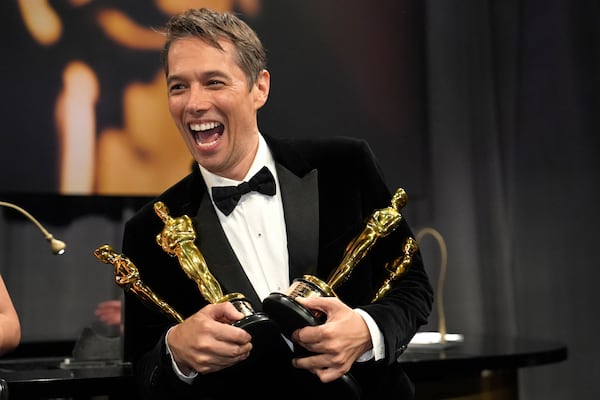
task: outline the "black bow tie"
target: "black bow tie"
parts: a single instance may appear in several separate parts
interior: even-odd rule
[[[267,167],[265,166],[258,172],[247,182],[243,182],[236,186],[232,186],[212,187],[212,196],[215,204],[225,215],[229,215],[233,210],[242,196],[252,191],[256,191],[266,195],[273,196],[276,192],[276,188],[273,176]]]

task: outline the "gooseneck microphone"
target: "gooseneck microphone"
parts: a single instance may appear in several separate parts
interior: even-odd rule
[[[9,202],[0,201],[0,207],[6,207],[11,208],[19,212],[36,225],[50,244],[50,247],[53,254],[57,255],[61,255],[65,252],[66,246],[65,242],[57,239],[42,226],[40,222],[27,211],[21,207]]]

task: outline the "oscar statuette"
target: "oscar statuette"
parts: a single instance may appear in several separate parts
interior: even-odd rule
[[[165,314],[178,322],[183,322],[183,317],[168,304],[163,300],[149,287],[141,280],[139,271],[132,261],[124,255],[117,253],[110,245],[106,244],[95,249],[94,252],[95,257],[104,263],[114,265],[115,283],[124,290],[134,294],[146,304],[157,308]]]
[[[417,242],[413,237],[408,237],[403,246],[403,255],[390,262],[386,263],[385,268],[389,272],[389,276],[383,283],[374,296],[371,302],[374,302],[382,298],[391,288],[391,283],[404,275],[408,270],[412,262],[412,258],[419,248]]]
[[[181,267],[188,277],[196,283],[202,295],[209,303],[214,304],[226,302],[232,303],[237,310],[244,314],[243,318],[231,324],[249,331],[254,340],[267,339],[274,332],[278,332],[277,326],[266,313],[255,312],[251,304],[243,294],[235,293],[223,294],[221,287],[209,269],[203,255],[195,244],[196,234],[191,218],[186,215],[174,218],[169,215],[169,211],[166,205],[161,201],[154,203],[154,210],[164,223],[164,229],[156,237],[157,244],[168,254],[178,258]]]
[[[325,316],[315,310],[309,310],[298,302],[295,298],[326,297],[337,297],[335,289],[348,279],[351,273],[356,266],[367,254],[375,244],[378,239],[387,236],[398,227],[403,218],[400,212],[407,202],[407,195],[403,188],[398,188],[391,199],[391,205],[382,209],[375,210],[367,221],[363,231],[352,240],[346,248],[343,259],[330,276],[326,282],[315,276],[307,275],[295,279],[286,292],[273,292],[263,300],[263,310],[281,326],[282,333],[289,338],[294,330],[307,326],[315,326],[325,322]]]

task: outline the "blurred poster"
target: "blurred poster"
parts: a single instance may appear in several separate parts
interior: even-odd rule
[[[423,48],[423,6],[418,0],[383,0],[376,2],[353,0],[296,1],[292,0],[185,1],[61,0],[8,0],[0,3],[3,20],[1,29],[5,40],[1,75],[3,92],[1,112],[4,127],[0,131],[0,193],[80,195],[142,196],[158,194],[187,174],[193,162],[169,115],[163,74],[159,56],[163,41],[160,29],[171,15],[190,7],[207,7],[239,13],[259,34],[267,49],[272,80],[270,99],[259,113],[259,127],[264,134],[275,136],[353,136],[367,139],[380,160],[390,186],[404,186],[410,194],[423,192],[426,174]]]

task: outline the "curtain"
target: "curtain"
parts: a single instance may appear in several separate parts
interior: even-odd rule
[[[485,0],[439,1],[429,0],[427,5],[425,34],[427,38],[429,149],[431,156],[431,194],[425,216],[444,235],[448,250],[448,273],[444,295],[448,332],[494,334],[554,340],[567,344],[569,359],[559,364],[522,369],[520,373],[520,395],[525,399],[597,398],[600,391],[594,383],[600,367],[596,354],[600,351],[594,333],[600,325],[594,297],[600,275],[591,251],[597,239],[598,213],[593,210],[599,199],[600,146],[598,133],[600,54],[599,2],[595,1]],[[434,263],[429,265],[433,277],[437,274]]]

